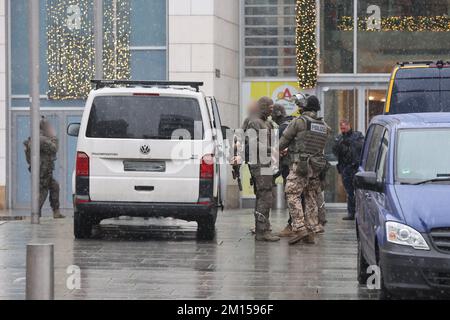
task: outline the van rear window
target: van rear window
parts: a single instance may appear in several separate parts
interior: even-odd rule
[[[450,104],[448,99],[450,94],[450,82],[448,69],[429,68],[420,68],[414,69],[399,70],[395,81],[391,100],[391,104],[389,114],[415,113],[438,112],[450,112]]]
[[[174,139],[193,140],[203,140],[203,131],[201,111],[197,100],[192,98],[151,96],[99,96],[94,99],[89,119],[86,133],[86,137],[91,138],[134,139],[143,139],[166,140]]]

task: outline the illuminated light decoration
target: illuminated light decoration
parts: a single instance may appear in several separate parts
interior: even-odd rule
[[[296,5],[296,69],[298,77],[299,87],[302,89],[308,89],[315,88],[317,84],[317,75],[318,71],[317,56],[318,58],[316,39],[316,28],[317,24],[316,9],[316,0],[297,0]]]
[[[418,32],[450,32],[450,17],[445,15],[442,16],[395,16],[383,18],[381,20],[381,31],[395,31]],[[348,16],[344,16],[339,19],[338,30],[343,31],[353,31],[353,17]],[[367,27],[368,18],[358,18],[358,30],[363,31],[371,31],[376,32],[379,30],[374,30]]]
[[[109,80],[128,80],[131,76],[131,70],[130,63],[131,59],[130,44],[130,36],[131,32],[130,15],[131,9],[130,0],[108,0],[104,2],[104,26],[103,49],[103,65],[104,79]]]
[[[47,22],[47,27],[46,31],[48,44],[47,50],[48,80],[49,89],[47,93],[49,99],[54,100],[85,99],[88,95],[92,87],[90,81],[95,76],[95,54],[93,16],[93,0],[47,0],[46,4]],[[103,66],[105,79],[130,79],[130,61],[130,0],[104,0],[104,39]]]
[[[47,0],[47,27],[46,31],[48,44],[47,51],[48,75],[48,82],[49,88],[48,95],[49,99],[61,100],[68,99],[78,99],[86,97],[91,88],[89,81],[92,77],[94,73],[93,56],[94,58],[94,47],[93,26],[91,22],[86,18],[93,4],[92,0]]]

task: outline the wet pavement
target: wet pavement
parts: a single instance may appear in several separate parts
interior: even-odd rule
[[[25,264],[26,244],[30,242],[55,243],[55,294],[57,299],[378,299],[378,294],[358,285],[356,279],[356,240],[353,223],[342,221],[343,213],[330,213],[325,235],[321,236],[316,246],[304,245],[289,246],[286,239],[276,243],[256,243],[250,232],[253,221],[251,210],[221,212],[218,220],[216,241],[197,241],[196,224],[164,219],[125,219],[104,221],[92,240],[74,241],[72,219],[56,221],[45,218],[40,226],[31,226],[28,221],[0,221],[0,299],[23,299],[25,295]],[[66,283],[68,277],[67,268],[73,264],[81,268],[81,290],[68,290]],[[287,219],[287,211],[278,211],[273,214],[272,223],[275,230],[283,228]]]

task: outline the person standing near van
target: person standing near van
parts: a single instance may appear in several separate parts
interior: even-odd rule
[[[280,141],[279,148],[280,152],[289,148],[290,166],[290,173],[287,179],[286,190],[286,196],[292,221],[292,231],[295,235],[290,239],[289,244],[293,245],[303,240],[311,244],[315,243],[315,233],[318,232],[318,213],[317,194],[321,191],[320,175],[326,167],[327,163],[324,154],[324,150],[331,130],[322,118],[319,118],[317,114],[320,110],[320,103],[316,96],[309,96],[302,116],[294,120],[285,131]],[[305,210],[303,209],[301,197],[303,194]]]
[[[338,161],[337,169],[342,178],[343,184],[347,194],[348,215],[342,220],[351,221],[355,220],[355,214],[356,210],[355,201],[354,179],[360,164],[360,159],[365,138],[361,132],[355,131],[352,128],[350,122],[346,119],[342,119],[340,122],[340,126],[341,134],[336,138],[333,150],[334,155],[337,157]]]
[[[255,229],[256,235],[255,240],[260,241],[275,242],[281,239],[270,232],[270,212],[273,202],[273,196],[272,192],[273,184],[273,174],[270,173],[271,169],[271,142],[272,126],[268,120],[272,110],[273,100],[267,97],[263,97],[258,102],[258,112],[252,115],[248,121],[247,130],[254,130],[253,134],[249,135],[249,146],[251,151],[257,151],[256,162],[249,161],[249,166],[252,177],[254,181],[254,185],[256,193],[255,218]],[[264,163],[263,159],[261,159],[261,154],[265,149],[268,155],[265,160],[269,159],[268,163]],[[266,139],[261,139],[263,137]]]
[[[66,218],[60,213],[60,207],[59,196],[60,188],[59,184],[53,176],[53,172],[55,168],[55,162],[57,158],[58,146],[58,141],[55,130],[45,117],[42,117],[40,124],[40,194],[39,198],[40,204],[40,215],[42,215],[42,208],[47,198],[48,194],[50,194],[50,204],[53,211],[53,217],[56,219]],[[31,162],[31,138],[29,138],[24,142],[26,159],[29,166],[29,170],[31,170],[30,164]]]

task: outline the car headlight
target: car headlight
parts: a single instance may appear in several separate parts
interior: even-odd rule
[[[395,222],[387,222],[386,225],[387,234],[387,238],[388,242],[400,245],[409,246],[419,250],[430,250],[430,249],[426,241],[420,233],[414,229],[408,226]]]

